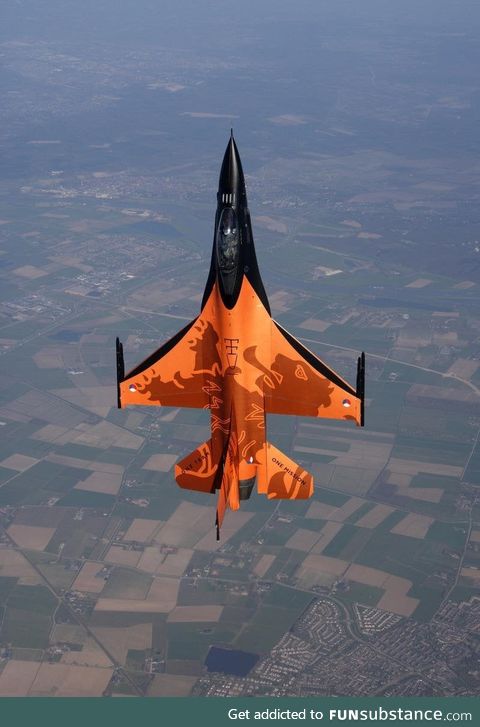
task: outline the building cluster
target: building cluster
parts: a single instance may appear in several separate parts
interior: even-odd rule
[[[0,318],[13,322],[23,322],[41,316],[43,321],[48,322],[53,322],[62,317],[71,313],[70,308],[47,296],[42,292],[28,294],[9,301],[0,302]]]
[[[438,623],[444,624],[453,628],[457,628],[463,631],[468,631],[478,635],[480,631],[480,596],[475,596],[467,602],[463,601],[458,602],[448,601],[441,607],[436,616],[435,621]]]
[[[377,634],[389,629],[396,624],[402,621],[402,617],[396,614],[381,610],[376,608],[368,607],[358,604],[354,604],[354,611],[358,627],[364,636],[369,636]]]
[[[95,601],[90,594],[80,591],[72,590],[66,592],[64,595],[64,600],[72,611],[79,616],[85,619],[89,618],[95,607]],[[61,622],[57,617],[57,623]]]
[[[273,649],[261,659],[246,677],[211,673],[200,678],[194,689],[194,694],[208,696],[284,696],[343,695],[359,696],[378,695],[405,695],[414,696],[471,694],[480,681],[478,666],[479,645],[475,639],[465,639],[465,629],[478,632],[480,597],[464,603],[447,602],[433,621],[425,624],[374,608],[355,605],[351,612],[333,599],[321,597],[314,601]]]

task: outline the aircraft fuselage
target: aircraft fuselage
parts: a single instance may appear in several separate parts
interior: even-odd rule
[[[271,499],[306,499],[313,493],[313,476],[266,440],[266,414],[272,413],[343,419],[363,426],[364,388],[364,354],[358,360],[356,389],[350,385],[271,318],[269,304],[257,265],[243,172],[235,142],[232,135],[224,156],[220,174],[211,263],[199,316],[148,358],[125,375],[122,346],[117,338],[117,365],[118,403],[120,407],[130,404],[202,408],[211,410],[211,437],[175,465],[176,480],[182,488],[210,493],[218,492],[216,524],[217,536],[227,508],[239,509],[240,501],[249,497],[255,482],[259,493]]]

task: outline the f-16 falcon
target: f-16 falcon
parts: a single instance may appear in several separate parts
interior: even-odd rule
[[[199,315],[141,363],[125,374],[123,347],[117,337],[117,378],[118,406],[141,405],[202,408],[210,411],[212,437],[175,465],[175,478],[180,488],[218,494],[216,517],[217,540],[227,507],[237,511],[241,501],[249,498],[256,482],[258,492],[270,499],[307,499],[313,494],[313,476],[266,439],[266,414],[280,414],[320,417],[351,421],[362,427],[364,423],[365,354],[358,358],[356,388],[349,384],[273,319],[257,263],[243,171],[236,143],[231,132],[220,172],[211,263]]]

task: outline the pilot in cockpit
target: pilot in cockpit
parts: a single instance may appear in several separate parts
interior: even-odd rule
[[[225,272],[231,272],[235,266],[237,258],[239,241],[238,236],[238,232],[235,213],[232,208],[226,208],[223,211],[219,225],[218,232],[218,249],[219,267]]]

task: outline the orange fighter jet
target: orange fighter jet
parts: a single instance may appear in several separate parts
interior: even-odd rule
[[[180,487],[207,493],[219,492],[216,516],[217,539],[227,506],[236,511],[241,501],[249,498],[256,480],[258,492],[271,499],[306,499],[313,494],[313,476],[266,440],[266,414],[271,413],[349,420],[362,427],[364,416],[364,353],[358,359],[356,389],[350,385],[271,318],[270,308],[257,265],[243,172],[237,148],[232,134],[225,153],[220,173],[211,264],[199,316],[136,367],[125,374],[122,344],[117,340],[118,406],[143,405],[203,408],[211,412],[211,438],[175,465],[175,477]]]

